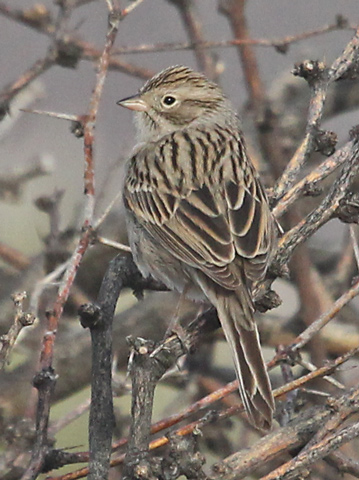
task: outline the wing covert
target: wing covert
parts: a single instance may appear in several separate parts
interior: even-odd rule
[[[233,149],[220,147],[223,154],[219,159],[215,141],[211,136],[214,147],[206,149],[206,164],[209,170],[202,176],[190,169],[193,164],[193,151],[181,147],[180,132],[176,132],[171,140],[167,139],[155,148],[143,150],[137,153],[130,164],[128,175],[132,181],[126,183],[124,194],[126,204],[150,235],[177,258],[187,264],[201,270],[217,283],[230,290],[238,288],[243,282],[243,269],[249,280],[254,281],[262,277],[265,272],[273,238],[273,230],[272,219],[264,192],[255,173],[251,168],[245,158],[233,158],[234,153]],[[200,136],[201,142],[197,142],[203,152],[204,137]],[[146,176],[140,173],[142,168],[150,173]],[[162,181],[165,172],[169,172],[166,181]],[[238,148],[235,152],[244,154],[243,149]],[[196,139],[191,138],[191,145],[196,144]],[[174,144],[177,152],[171,150]],[[244,174],[238,174],[241,168]],[[170,165],[166,165],[166,158]]]

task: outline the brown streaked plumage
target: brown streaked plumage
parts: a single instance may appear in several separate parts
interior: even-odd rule
[[[264,277],[276,243],[276,229],[263,187],[247,155],[237,116],[219,87],[201,75],[184,66],[175,66],[164,70],[147,82],[137,94],[117,103],[136,112],[139,143],[128,165],[124,189],[124,200],[126,208],[129,236],[134,258],[144,276],[150,275],[192,299],[215,306],[226,338],[230,345],[239,383],[239,390],[250,420],[258,428],[270,428],[274,406],[270,384],[261,352],[251,295],[252,285]]]

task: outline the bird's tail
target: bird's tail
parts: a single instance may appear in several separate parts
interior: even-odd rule
[[[230,344],[236,372],[239,384],[239,392],[250,421],[256,428],[267,429],[271,428],[274,406],[274,402],[270,382],[262,354],[258,331],[253,316],[254,312],[249,294],[244,288],[233,292],[212,292],[210,300],[217,309],[218,316],[228,343]]]

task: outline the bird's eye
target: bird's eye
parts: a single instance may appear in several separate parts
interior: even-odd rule
[[[167,95],[163,97],[162,102],[165,106],[172,106],[175,102],[176,104],[176,98],[170,95]]]

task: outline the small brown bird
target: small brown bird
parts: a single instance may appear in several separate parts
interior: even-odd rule
[[[258,332],[254,319],[254,310],[251,292],[253,285],[264,277],[276,245],[276,226],[269,209],[267,198],[256,171],[247,155],[238,119],[230,103],[218,86],[203,75],[183,66],[175,66],[162,71],[147,82],[136,95],[122,100],[117,103],[136,112],[139,143],[128,163],[123,195],[126,209],[129,238],[135,261],[143,275],[153,277],[190,298],[215,307],[233,356],[240,394],[252,424],[261,429],[271,427],[274,403],[269,380],[261,351]]]

